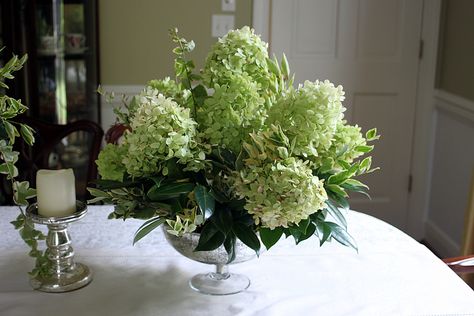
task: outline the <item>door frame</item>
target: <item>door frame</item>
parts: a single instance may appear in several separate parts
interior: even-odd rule
[[[425,234],[425,223],[427,216],[429,203],[434,137],[433,99],[435,91],[435,86],[441,7],[442,0],[423,0],[422,24],[420,37],[423,53],[419,63],[415,109],[413,128],[412,152],[410,164],[411,176],[411,191],[408,195],[406,225],[406,232],[416,239],[421,240]],[[253,0],[252,24],[258,34],[271,46],[271,20],[272,0]]]

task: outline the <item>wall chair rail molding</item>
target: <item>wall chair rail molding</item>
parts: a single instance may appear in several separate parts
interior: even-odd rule
[[[433,121],[434,130],[432,154],[432,163],[429,204],[425,227],[425,239],[443,256],[460,256],[463,242],[463,234],[465,223],[466,213],[468,209],[471,186],[471,177],[474,167],[474,146],[472,146],[474,137],[474,102],[442,90],[436,90],[433,97],[434,106]]]
[[[139,94],[142,89],[143,91],[144,85],[102,85],[101,87],[103,91],[108,92],[114,91],[115,97],[110,103],[105,95],[101,95],[101,126],[106,132],[114,122],[116,117],[112,110],[116,107],[119,107],[123,105],[122,100],[122,96],[129,97]]]

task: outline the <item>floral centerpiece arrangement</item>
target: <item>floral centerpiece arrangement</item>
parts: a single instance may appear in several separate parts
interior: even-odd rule
[[[211,251],[223,245],[231,262],[235,257],[235,243],[239,240],[258,254],[263,245],[269,250],[283,235],[294,237],[296,244],[316,234],[321,244],[331,239],[356,249],[355,241],[348,233],[344,213],[348,208],[348,192],[353,191],[367,194],[368,187],[355,178],[371,171],[371,157],[360,157],[374,148],[367,143],[378,138],[375,128],[362,135],[360,127],[349,125],[344,119],[344,92],[341,86],[335,86],[328,81],[307,81],[295,88],[286,57],[269,59],[267,45],[248,26],[230,32],[215,43],[208,55],[203,69],[198,73],[188,56],[195,44],[180,37],[176,29],[171,31],[172,40],[178,45],[173,51],[176,56],[174,66],[176,74],[174,79],[168,78],[150,81],[139,95],[125,101],[126,111],[116,111],[119,122],[126,130],[119,144],[108,144],[101,152],[97,162],[101,178],[89,192],[95,197],[92,202],[102,201],[116,205],[109,218],[135,218],[147,220],[136,233],[134,243],[163,224],[167,232],[178,237],[194,232],[201,234],[195,251]]]

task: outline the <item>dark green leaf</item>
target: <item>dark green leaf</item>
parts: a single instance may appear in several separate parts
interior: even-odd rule
[[[259,255],[260,246],[260,242],[257,236],[253,230],[250,227],[240,223],[234,223],[232,230],[237,237],[239,239],[246,245],[250,248],[254,250]]]
[[[175,198],[182,194],[186,194],[194,190],[194,184],[190,183],[170,183],[172,184],[167,184],[159,186],[155,185],[147,192],[147,196],[150,200],[155,201],[165,200],[168,199]]]
[[[316,222],[317,228],[320,232],[318,235],[320,236],[320,246],[322,246],[331,236],[332,232],[331,227],[326,223],[328,222],[318,222],[317,224]]]
[[[347,227],[347,223],[345,218],[341,211],[339,210],[337,206],[335,206],[331,200],[327,200],[326,202],[327,208],[326,208],[328,212],[337,222],[338,223],[342,226],[346,228]]]
[[[211,251],[216,249],[224,243],[225,239],[225,235],[221,233],[217,227],[209,220],[204,226],[201,232],[199,241],[197,246],[194,251]]]
[[[233,224],[233,220],[232,215],[230,210],[226,208],[219,208],[217,209],[216,209],[214,214],[211,218],[213,222],[214,222],[216,226],[223,234],[227,236],[231,229]]]
[[[349,234],[346,229],[334,223],[330,222],[326,222],[325,224],[329,226],[332,232],[331,236],[337,241],[342,244],[346,246],[352,247],[353,249],[358,250],[357,246],[353,238]]]
[[[229,234],[226,238],[224,242],[224,246],[228,255],[228,259],[227,263],[231,263],[235,258],[236,254],[235,249],[236,238],[234,234]]]
[[[315,233],[316,229],[316,228],[315,224],[311,223],[310,223],[307,228],[305,233],[300,235],[297,241],[295,239],[297,245],[298,244],[303,241],[309,238]]]
[[[166,221],[166,218],[157,217],[149,220],[144,223],[137,231],[134,238],[133,243],[134,244],[140,240],[152,231],[158,227]]]
[[[198,184],[194,189],[194,192],[196,200],[201,211],[204,216],[205,220],[212,216],[214,212],[215,204],[215,200],[211,193],[210,193],[206,187]]]
[[[265,228],[261,227],[259,231],[262,242],[265,246],[267,250],[271,248],[272,246],[276,244],[281,237],[283,233],[283,229],[281,227],[277,227],[273,229]]]

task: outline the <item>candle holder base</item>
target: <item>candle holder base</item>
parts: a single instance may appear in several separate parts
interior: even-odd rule
[[[59,274],[55,274],[47,277],[39,277],[31,279],[30,283],[33,289],[45,292],[54,293],[58,293],[67,292],[79,289],[89,284],[92,280],[92,273],[90,269],[85,265],[80,263],[75,263],[75,266],[71,269],[67,271],[64,271]]]
[[[68,225],[83,218],[88,210],[84,202],[76,201],[76,212],[60,217],[45,217],[38,213],[37,204],[31,204],[26,210],[26,216],[31,219],[34,223],[45,225],[48,227],[48,234],[46,238],[47,251],[46,251],[47,257],[51,265],[48,273],[44,276],[33,278],[30,281],[31,286],[36,290],[53,293],[58,293],[72,291],[83,287],[89,284],[92,280],[92,272],[86,265],[74,262],[74,252],[72,246],[72,242],[68,230]]]

